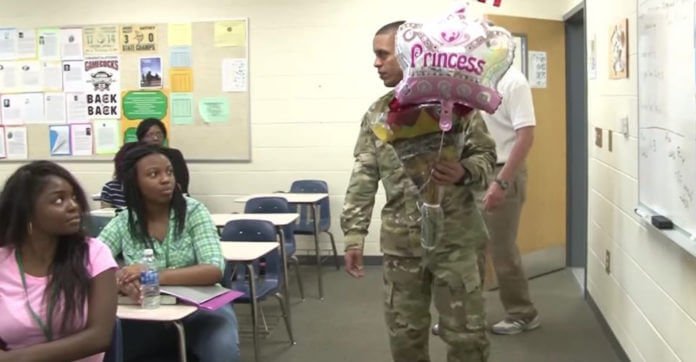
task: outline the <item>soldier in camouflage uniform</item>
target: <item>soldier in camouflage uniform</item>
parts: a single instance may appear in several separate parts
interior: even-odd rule
[[[370,129],[371,121],[381,113],[386,112],[394,94],[392,90],[375,102],[364,116],[354,153],[355,163],[347,190],[341,221],[345,237],[345,259],[347,273],[358,278],[363,276],[362,252],[370,221],[379,181],[383,183],[387,200],[381,215],[381,234],[380,238],[384,267],[385,314],[394,361],[429,361],[428,342],[431,321],[430,304],[432,298],[439,313],[440,336],[448,345],[448,361],[486,361],[489,353],[483,301],[477,262],[477,248],[488,235],[471,190],[483,185],[496,160],[495,145],[478,113],[473,112],[466,116],[461,136],[461,158],[459,162],[439,162],[431,177],[446,190],[441,206],[445,216],[444,235],[434,250],[426,252],[421,246],[417,187],[404,171],[402,163],[390,144],[380,141]],[[394,54],[395,34],[402,21],[383,26],[374,37],[375,65],[386,87],[394,87],[404,77]]]

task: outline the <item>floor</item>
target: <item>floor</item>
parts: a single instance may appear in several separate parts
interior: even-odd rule
[[[261,361],[270,362],[391,361],[382,311],[382,279],[380,266],[367,267],[366,277],[360,280],[351,279],[344,272],[328,268],[324,268],[325,301],[318,301],[315,268],[303,267],[303,279],[305,283],[306,299],[303,303],[297,296],[297,290],[291,277],[292,310],[293,327],[297,344],[291,347],[275,300],[264,302],[264,309],[271,333],[261,339]],[[565,269],[530,281],[531,294],[542,319],[542,328],[515,336],[500,336],[490,335],[492,345],[490,361],[579,362],[584,361],[603,362],[620,361],[608,337],[585,300],[573,270]],[[250,326],[249,309],[247,305],[235,305],[240,322],[241,345],[244,362],[254,361],[253,347],[249,332]],[[503,311],[495,292],[486,292],[486,299],[489,323],[494,323],[503,317]],[[446,345],[436,336],[431,341],[431,361],[446,361]]]

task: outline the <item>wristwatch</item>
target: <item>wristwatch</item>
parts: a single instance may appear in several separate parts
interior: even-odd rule
[[[505,191],[506,190],[508,189],[510,185],[508,181],[497,178],[493,181],[495,182],[499,185],[501,189]]]

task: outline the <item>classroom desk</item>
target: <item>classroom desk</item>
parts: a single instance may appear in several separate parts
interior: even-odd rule
[[[250,198],[265,197],[281,197],[286,199],[289,204],[306,205],[311,206],[312,214],[312,218],[314,221],[314,237],[316,260],[319,296],[320,300],[323,300],[323,287],[321,263],[321,258],[319,240],[318,236],[320,232],[319,228],[320,202],[324,199],[330,196],[326,193],[282,193],[260,194],[250,195],[238,198],[233,201],[245,204]]]
[[[118,305],[117,312],[117,317],[121,319],[130,320],[164,322],[169,322],[173,323],[177,330],[179,339],[179,351],[180,361],[186,362],[187,358],[186,352],[185,333],[181,320],[194,312],[198,309],[194,306],[182,305],[162,305],[158,308],[154,309],[144,309],[137,305]]]
[[[256,277],[252,263],[280,246],[277,242],[256,242],[234,241],[220,241],[223,256],[227,261],[240,262],[244,264],[249,274],[249,295],[252,318],[252,327],[254,348],[255,360],[259,362],[260,354],[258,335],[258,307],[256,299],[256,285],[255,281]],[[292,343],[295,343],[293,335],[291,325],[288,325],[288,331]],[[288,321],[290,321],[289,313],[288,315]]]
[[[115,217],[116,215],[116,209],[114,208],[102,208],[98,209],[90,210],[90,214],[94,216],[111,217]]]
[[[212,220],[219,228],[223,228],[227,222],[235,220],[263,220],[268,221],[274,224],[280,236],[279,242],[281,247],[280,251],[283,267],[283,290],[286,300],[287,313],[290,315],[290,310],[287,265],[287,258],[284,245],[285,245],[285,237],[283,227],[295,222],[299,218],[299,214],[295,213],[264,214],[260,213],[249,214],[243,213],[225,213],[223,214],[217,213],[211,215]]]

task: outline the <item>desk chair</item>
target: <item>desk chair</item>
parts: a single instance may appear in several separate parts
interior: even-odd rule
[[[329,235],[333,253],[336,269],[340,270],[340,261],[338,256],[334,237],[330,230],[331,225],[330,206],[329,198],[327,197],[320,202],[319,209],[319,231]],[[327,182],[322,180],[296,180],[291,184],[290,193],[329,193]],[[295,230],[295,234],[302,235],[314,235],[314,221],[312,218],[312,214],[306,207],[302,207],[299,212],[300,216]]]
[[[244,213],[288,213],[292,212],[290,207],[285,198],[279,197],[259,197],[250,199],[246,202]],[[286,255],[294,267],[296,276],[301,299],[304,300],[304,290],[299,265],[299,260],[296,255],[297,250],[295,237],[294,236],[295,224],[291,224],[283,227],[283,233],[285,241],[284,245]]]
[[[265,255],[265,273],[263,278],[259,277],[259,260],[253,262],[256,280],[256,299],[260,302],[266,300],[270,295],[278,299],[291,343],[295,344],[291,323],[286,310],[285,298],[281,292],[283,274],[282,262],[278,248]],[[246,241],[277,242],[277,232],[275,227],[272,223],[262,220],[234,220],[227,223],[223,229],[221,235],[222,242]],[[236,281],[232,282],[227,269],[222,283],[227,287],[244,293],[244,295],[235,300],[235,303],[250,303],[249,290],[245,268],[237,268]],[[260,309],[265,329],[268,333],[268,329],[262,307]]]
[[[83,227],[85,228],[87,236],[96,238],[106,225],[111,221],[112,217],[92,215],[90,214],[83,223]]]

